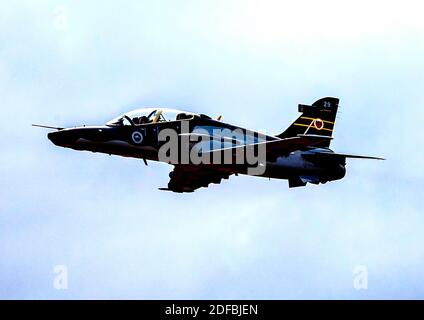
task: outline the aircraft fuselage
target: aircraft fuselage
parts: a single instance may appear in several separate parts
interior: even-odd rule
[[[189,120],[172,121],[137,125],[110,125],[78,127],[60,130],[48,134],[49,139],[55,144],[62,147],[83,151],[88,151],[155,161],[160,161],[159,150],[167,142],[159,140],[159,133],[165,129],[172,129],[178,134],[198,132],[202,130],[214,136],[220,135],[218,139],[221,146],[245,145],[248,141],[257,143],[280,140],[276,137],[262,134],[210,119],[202,119],[196,116]],[[310,147],[300,150],[278,156],[267,157],[265,162],[257,165],[264,166],[264,170],[258,176],[280,179],[289,179],[303,177],[312,183],[322,183],[343,178],[345,174],[345,165],[344,161],[318,163],[305,159],[303,155],[309,153]],[[247,174],[249,165],[245,164],[233,164],[220,164],[221,167],[227,168],[229,172],[239,174]],[[212,166],[215,164],[211,163],[205,166]],[[180,136],[179,144],[183,143]]]

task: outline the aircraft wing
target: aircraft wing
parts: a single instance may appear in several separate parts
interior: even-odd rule
[[[208,165],[176,164],[173,171],[170,174],[170,179],[167,188],[160,188],[160,190],[171,191],[180,193],[187,192],[192,192],[201,187],[207,187],[212,183],[219,184],[224,179],[228,179],[230,175],[236,173],[231,170],[231,165]],[[281,139],[265,142],[247,145],[243,145],[230,148],[216,149],[202,153],[220,153],[229,150],[235,156],[238,151],[244,151],[248,148],[254,148],[261,144],[266,146],[267,155],[275,155],[288,154],[293,151],[301,149],[305,147],[314,145],[331,138],[327,137],[307,135],[298,136],[285,139]]]
[[[324,141],[327,141],[333,138],[327,136],[311,135],[300,135],[293,137],[263,142],[251,144],[212,150],[203,152],[203,154],[208,153],[212,155],[216,153],[221,154],[225,152],[232,152],[234,157],[239,151],[244,152],[250,148],[252,149],[260,147],[265,147],[266,149],[267,158],[269,157],[282,155],[289,154],[294,151],[303,149],[304,148],[316,145]]]
[[[233,172],[227,169],[220,167],[214,167],[202,165],[186,165],[178,164],[180,165],[175,165],[174,170],[170,174],[170,180],[167,188],[160,188],[160,190],[171,191],[180,193],[187,192],[192,192],[199,188],[204,187],[208,187],[209,183],[214,183],[219,184],[222,179],[228,179]]]

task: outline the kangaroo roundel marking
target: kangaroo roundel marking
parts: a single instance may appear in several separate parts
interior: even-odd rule
[[[322,120],[318,118],[314,120],[314,127],[318,130],[322,130],[324,128],[324,124],[323,120]]]
[[[136,131],[132,133],[132,139],[134,143],[138,144],[142,143],[143,139],[143,136],[141,132]]]

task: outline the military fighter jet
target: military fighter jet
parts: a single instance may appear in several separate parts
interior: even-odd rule
[[[310,105],[299,104],[298,109],[301,114],[284,132],[276,135],[269,135],[239,127],[222,121],[221,117],[214,119],[206,115],[159,107],[138,109],[124,114],[100,126],[88,126],[67,128],[33,125],[56,130],[48,134],[48,138],[56,145],[62,147],[142,159],[147,166],[147,160],[166,162],[174,166],[167,187],[159,189],[181,193],[192,192],[201,187],[206,187],[211,183],[219,184],[222,179],[228,179],[230,175],[246,174],[269,178],[287,179],[290,188],[304,186],[308,183],[318,184],[341,179],[345,176],[347,158],[384,160],[383,158],[336,153],[329,149],[339,105],[339,98],[327,97],[319,100]]]

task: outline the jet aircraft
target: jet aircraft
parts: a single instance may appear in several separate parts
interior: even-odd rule
[[[170,179],[168,185],[160,189],[179,193],[192,192],[201,187],[206,187],[212,183],[217,184],[233,175],[244,174],[277,179],[287,179],[290,188],[304,186],[308,183],[317,184],[342,179],[346,172],[346,159],[384,159],[376,157],[337,153],[331,150],[330,146],[339,104],[339,98],[327,97],[318,100],[311,105],[298,105],[298,111],[302,114],[283,132],[276,135],[269,135],[223,122],[220,115],[216,120],[207,115],[159,107],[138,109],[124,114],[100,126],[84,126],[69,128],[33,125],[56,130],[47,134],[49,138],[55,145],[76,150],[82,150],[142,159],[147,166],[147,160],[164,162],[175,166],[169,175]]]

